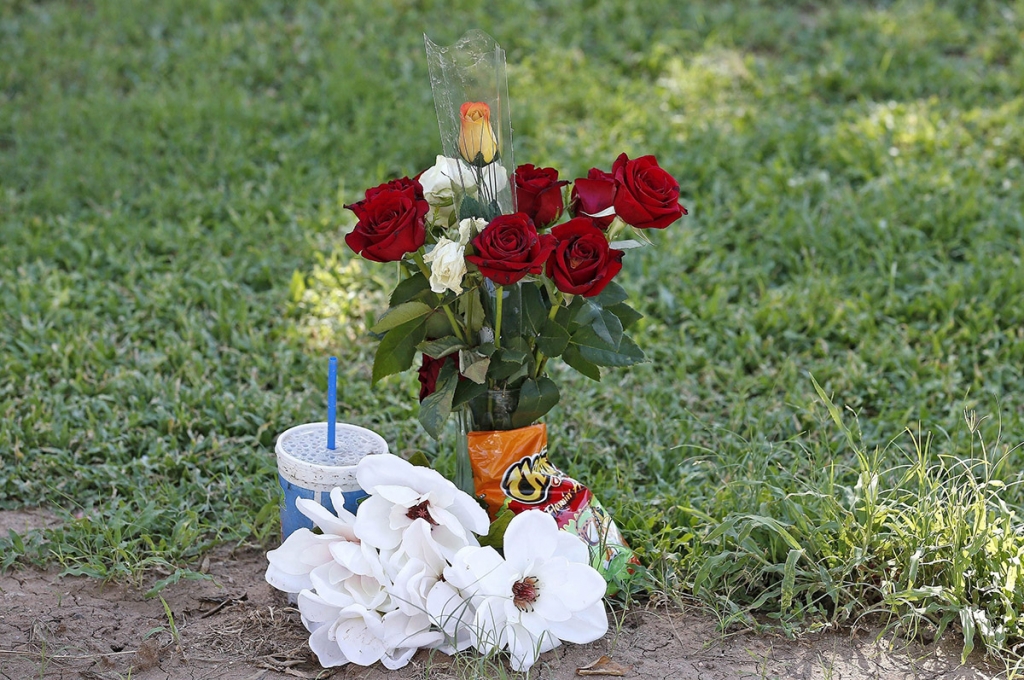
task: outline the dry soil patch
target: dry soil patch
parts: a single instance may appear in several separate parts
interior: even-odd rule
[[[297,612],[263,580],[265,561],[262,551],[247,550],[210,556],[209,580],[178,582],[161,593],[171,613],[169,617],[159,597],[145,598],[143,589],[101,583],[85,577],[59,577],[56,571],[19,570],[0,576],[0,678],[7,680],[38,678],[104,680],[202,680],[218,678],[253,680],[330,677],[383,680],[473,677],[472,663],[422,651],[406,669],[392,673],[378,667],[320,670],[309,650]],[[770,678],[837,680],[984,679],[998,676],[979,661],[960,667],[958,650],[952,641],[893,649],[871,635],[825,634],[795,640],[749,633],[720,634],[713,619],[694,612],[636,609],[625,613],[604,639],[586,646],[568,645],[544,655],[530,677],[559,679],[576,677],[576,670],[605,654],[630,669],[626,677],[692,680],[726,680]]]

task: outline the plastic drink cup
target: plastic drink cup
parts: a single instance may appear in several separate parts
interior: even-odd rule
[[[296,509],[296,499],[301,498],[310,499],[335,512],[330,496],[330,491],[337,487],[343,492],[345,509],[355,514],[360,499],[368,495],[359,487],[355,473],[356,464],[366,455],[388,453],[387,443],[379,434],[358,426],[340,423],[336,425],[336,449],[327,449],[328,422],[319,422],[300,425],[287,430],[278,437],[275,448],[278,463],[279,479],[284,495],[281,511],[282,541],[301,526],[312,530],[313,522]]]

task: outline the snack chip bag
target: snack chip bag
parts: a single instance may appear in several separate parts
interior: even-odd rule
[[[517,514],[530,509],[544,510],[556,519],[558,527],[580,537],[590,548],[592,566],[606,573],[627,568],[625,563],[638,564],[613,520],[587,487],[565,475],[548,460],[547,453],[547,431],[544,423],[512,430],[468,432],[468,445],[476,494],[485,500],[492,522],[508,498],[510,511]]]

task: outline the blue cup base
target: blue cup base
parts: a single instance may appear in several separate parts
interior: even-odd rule
[[[300,512],[296,506],[296,499],[301,498],[312,500],[331,512],[336,514],[329,492],[314,491],[302,487],[279,476],[279,480],[284,494],[280,513],[281,517],[282,541],[286,540],[293,532],[300,528],[313,529],[314,525],[312,521]],[[368,495],[362,488],[349,491],[343,491],[344,508],[355,515],[360,500]]]

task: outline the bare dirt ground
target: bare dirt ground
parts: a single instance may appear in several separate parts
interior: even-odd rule
[[[209,580],[179,582],[161,592],[170,614],[159,597],[145,598],[143,590],[82,577],[59,577],[56,571],[19,570],[0,576],[0,679],[170,680],[323,678],[381,680],[413,678],[473,678],[485,671],[470,661],[421,652],[406,669],[390,673],[380,666],[321,670],[305,643],[306,635],[296,611],[262,579],[266,563],[262,551],[222,551],[209,557]],[[736,680],[760,678],[815,680],[991,679],[1000,675],[978,658],[961,667],[958,648],[951,639],[930,645],[894,646],[872,634],[827,633],[793,640],[744,632],[727,635],[717,631],[715,620],[694,610],[635,609],[619,614],[606,638],[589,645],[567,645],[543,655],[530,677],[556,679],[577,677],[576,670],[606,655],[628,670],[625,677],[691,680]],[[44,512],[0,512],[0,531],[21,530],[48,521]]]

